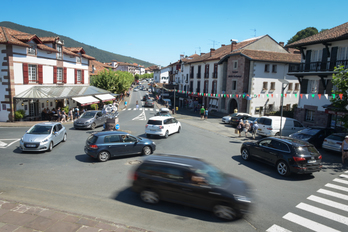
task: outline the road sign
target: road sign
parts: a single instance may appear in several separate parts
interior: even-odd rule
[[[116,123],[115,128],[117,131],[120,127],[120,125],[118,124],[117,125]]]

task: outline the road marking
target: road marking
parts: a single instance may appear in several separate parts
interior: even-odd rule
[[[128,111],[133,109],[129,108]]]
[[[303,203],[301,203],[296,206],[296,207],[303,210],[307,211],[332,220],[343,224],[348,225],[348,217],[343,216],[320,208]]]
[[[317,192],[331,196],[342,199],[347,200],[348,200],[348,196],[343,194],[338,193],[331,191],[323,189],[319,189]]]
[[[136,117],[131,120],[146,120],[146,116],[145,111],[142,111],[142,113]]]
[[[341,174],[340,176],[346,178],[348,178],[348,175]]]
[[[148,108],[145,108],[145,111],[148,111]]]
[[[297,215],[289,212],[284,216],[282,217],[285,219],[302,226],[314,231],[319,232],[325,231],[326,232],[339,232],[339,231],[316,222],[303,217]]]
[[[307,198],[308,199],[314,201],[318,203],[319,203],[332,207],[345,211],[347,211],[348,213],[348,205],[343,204],[330,200],[324,199],[326,198],[319,197],[312,195]]]
[[[336,178],[332,181],[335,181],[343,184],[347,184],[348,186],[348,181],[337,178]]]
[[[279,226],[275,224],[273,225],[269,228],[265,231],[267,232],[291,232],[291,231]]]
[[[0,139],[0,148],[6,148],[19,141],[21,139]],[[13,142],[8,143],[4,142],[4,140],[9,140]]]
[[[348,188],[347,187],[343,187],[341,186],[328,183],[329,184],[327,184],[324,186],[336,189],[343,191],[344,191],[348,192]]]

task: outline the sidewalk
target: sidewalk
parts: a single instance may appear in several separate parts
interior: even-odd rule
[[[0,232],[75,232],[112,232],[110,231],[119,232],[145,232],[146,230],[112,222],[97,218],[86,216],[88,215],[80,215],[48,208],[43,208],[38,206],[22,203],[4,200],[0,198]]]

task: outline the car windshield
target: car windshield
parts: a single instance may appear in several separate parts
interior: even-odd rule
[[[27,133],[30,134],[50,134],[51,132],[52,126],[51,126],[36,125],[30,129]]]
[[[155,125],[162,125],[162,121],[160,120],[150,120],[146,123],[148,124]]]
[[[225,181],[225,174],[223,173],[218,169],[213,166],[206,164],[202,164],[201,166],[196,169],[196,173],[197,173],[203,176],[207,181],[210,185],[214,185],[221,186]]]
[[[320,129],[317,129],[307,128],[302,130],[298,133],[309,135],[314,135],[318,133],[319,131],[320,133]]]
[[[93,118],[95,115],[95,113],[93,112],[86,112],[82,114],[80,118]]]
[[[88,137],[87,142],[89,144],[93,144],[97,141],[98,137],[94,135],[92,135]]]
[[[329,139],[339,141],[343,141],[345,138],[345,134],[333,134],[327,137],[327,139]]]

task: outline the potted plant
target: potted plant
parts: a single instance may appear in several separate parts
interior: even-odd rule
[[[19,111],[18,109],[15,113],[15,120],[20,121],[24,118],[25,114],[25,110],[21,109]]]

